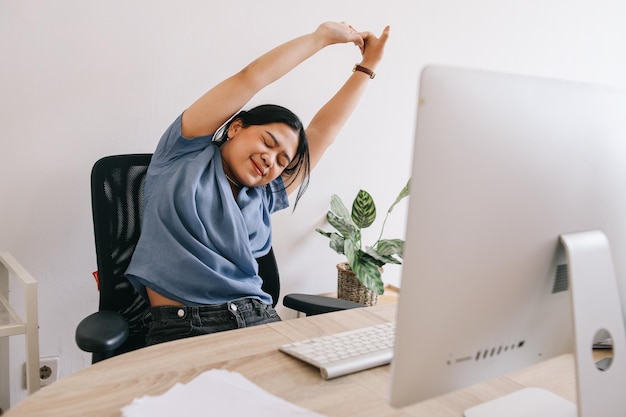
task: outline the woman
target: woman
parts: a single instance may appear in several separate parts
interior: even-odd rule
[[[151,317],[147,345],[192,336],[281,320],[272,306],[272,298],[261,290],[262,279],[258,276],[256,259],[268,252],[271,246],[270,214],[289,206],[287,195],[299,187],[296,203],[307,186],[309,172],[318,162],[354,110],[382,56],[389,30],[387,26],[379,38],[368,32],[358,32],[348,24],[328,22],[321,25],[313,32],[285,43],[264,54],[236,74],[213,87],[182,113],[164,134],[154,153],[145,182],[142,233],[127,272],[128,279],[149,300]],[[262,105],[247,111],[239,111],[255,94],[325,47],[336,43],[354,43],[361,49],[362,60],[339,91],[319,110],[305,131],[300,120],[290,111],[277,105]]]

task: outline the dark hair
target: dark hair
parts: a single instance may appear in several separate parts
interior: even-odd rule
[[[265,104],[253,108],[249,110],[242,110],[230,119],[215,135],[214,141],[218,146],[222,146],[226,142],[228,129],[235,120],[240,120],[244,128],[254,125],[261,125],[273,123],[281,123],[285,124],[294,130],[299,135],[298,144],[295,157],[288,167],[284,169],[283,173],[287,174],[288,181],[285,186],[290,186],[297,179],[298,175],[302,174],[302,180],[294,204],[294,209],[308,186],[310,173],[310,163],[308,141],[302,122],[293,112],[279,105]]]

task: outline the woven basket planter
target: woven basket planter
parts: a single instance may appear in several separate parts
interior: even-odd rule
[[[338,298],[356,302],[369,306],[377,305],[378,295],[374,292],[367,289],[358,279],[352,270],[349,269],[348,263],[343,262],[337,265],[338,275]]]

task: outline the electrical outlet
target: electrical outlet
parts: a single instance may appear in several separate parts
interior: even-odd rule
[[[40,382],[40,386],[43,387],[49,385],[59,379],[59,357],[47,357],[45,358],[40,358],[40,366],[39,370]],[[26,389],[26,363],[23,366],[23,388]]]
[[[40,386],[46,386],[59,379],[59,357],[49,357],[47,358],[40,358],[40,370],[39,372],[40,376]]]

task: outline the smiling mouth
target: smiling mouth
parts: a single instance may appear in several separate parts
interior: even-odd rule
[[[253,160],[251,160],[252,164],[253,167],[255,171],[256,171],[259,176],[264,176],[264,172],[257,163]]]

